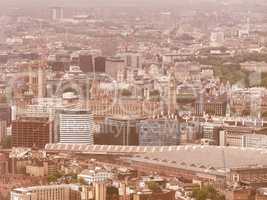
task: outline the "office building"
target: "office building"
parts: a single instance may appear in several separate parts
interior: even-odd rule
[[[7,174],[9,171],[8,166],[9,168],[8,163],[8,157],[4,154],[0,153],[0,174],[3,175]]]
[[[86,73],[90,72],[94,72],[95,71],[94,69],[93,56],[88,52],[84,52],[80,54],[79,57],[79,66],[82,72]]]
[[[263,165],[261,166],[254,166],[256,167],[246,166],[238,168],[233,168],[229,170],[228,175],[226,178],[226,180],[229,184],[236,185],[242,184],[242,183],[248,186],[256,186],[261,187],[265,186],[265,184],[267,180],[267,168]]]
[[[165,146],[178,145],[179,143],[180,136],[179,132],[180,126],[178,121],[176,120],[162,119],[149,120],[145,120],[140,122],[138,126],[139,126],[139,145],[144,146]]]
[[[96,183],[95,186],[95,200],[106,200],[107,198],[107,188],[105,183]]]
[[[13,189],[11,193],[11,200],[81,200],[81,196],[85,197],[87,197],[82,199],[84,200],[93,200],[93,190],[94,189],[90,188],[91,190],[90,195],[85,195],[85,193],[88,193],[88,189],[86,190],[77,185],[50,185],[48,186],[37,186],[25,188],[21,188]]]
[[[210,45],[214,47],[222,46],[225,39],[224,32],[220,31],[221,30],[217,30],[213,32],[211,32],[210,39]]]
[[[6,121],[7,125],[10,125],[11,121],[11,107],[7,104],[1,104],[0,102],[0,121]]]
[[[30,164],[26,166],[26,174],[30,176],[40,177],[54,175],[57,171],[57,166],[53,162],[49,162],[45,161],[46,162],[37,162],[33,164]]]
[[[142,59],[140,54],[138,53],[132,52],[128,52],[130,53],[126,53],[124,54],[125,60],[125,65],[126,67],[135,68],[141,68],[142,66]]]
[[[58,60],[54,60],[56,61],[48,61],[48,65],[51,66],[53,72],[54,71],[59,72],[63,72],[67,70],[69,68],[70,64],[70,62],[68,61]]]
[[[242,136],[242,145],[243,147],[258,148],[267,148],[267,137],[266,135],[256,134],[247,134]]]
[[[223,126],[221,131],[220,132],[220,145],[223,146],[231,146],[259,148],[266,148],[266,140],[267,136],[265,134],[266,128],[256,127],[248,122],[243,121],[242,123],[235,122],[236,125]]]
[[[226,114],[227,101],[227,97],[226,94],[218,96],[210,96],[203,94],[199,94],[197,99],[195,103],[194,104],[194,114],[199,116],[205,114],[220,116],[225,116]]]
[[[48,118],[34,117],[36,118],[26,117],[22,117],[12,122],[12,146],[15,147],[27,147],[31,148],[33,147],[40,148],[44,148],[46,144],[54,142],[53,137],[53,129],[50,127],[53,127],[53,122],[49,121],[49,119]],[[52,133],[49,132],[52,131]]]
[[[104,57],[98,56],[100,57],[96,57],[94,60],[95,68],[95,72],[103,73],[105,72],[106,64],[106,58]]]
[[[2,64],[6,64],[9,58],[8,54],[6,53],[0,53],[0,63]]]
[[[137,125],[140,121],[145,119],[146,118],[136,117],[132,117],[115,116],[111,117],[107,117],[104,122],[105,123],[101,124],[100,130],[100,133],[95,134],[96,144],[111,145],[128,145],[132,146],[133,145],[135,146],[139,144],[139,138],[137,129]]]
[[[3,139],[7,134],[7,122],[5,121],[0,121],[0,144],[3,140]]]
[[[52,20],[55,20],[53,21],[58,20],[62,20],[64,16],[64,9],[61,7],[52,7],[50,8],[51,10],[51,16]]]
[[[124,59],[117,57],[113,57],[111,58],[107,58],[106,60],[106,64],[105,68],[106,66],[105,72],[109,75],[114,79],[117,79],[118,73],[119,71],[123,71],[125,68],[125,63]]]
[[[105,182],[106,181],[113,178],[114,174],[111,172],[104,170],[101,169],[97,170],[86,170],[88,169],[84,170],[78,175],[78,178],[83,178],[88,184],[97,183]]]
[[[133,200],[145,200],[149,199],[158,200],[173,200],[177,199],[175,197],[175,191],[168,190],[164,190],[159,192],[146,191],[142,191],[138,192],[135,194],[133,194]]]
[[[201,128],[202,138],[208,140],[210,140],[211,143],[215,145],[219,145],[220,141],[219,143],[220,137],[220,126],[217,124],[210,123],[206,122],[206,123],[201,124]]]
[[[58,126],[59,142],[62,143],[80,143],[93,144],[93,120],[92,113],[88,111],[80,110],[63,110],[58,112]]]

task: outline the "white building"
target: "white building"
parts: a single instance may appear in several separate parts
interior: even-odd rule
[[[256,134],[247,134],[242,136],[242,145],[243,147],[258,148],[267,148],[267,137],[266,135]]]
[[[92,113],[87,111],[67,110],[62,110],[64,111],[60,111],[58,119],[59,133],[58,131],[59,137],[59,142],[62,143],[78,143],[93,144],[93,118]]]
[[[125,65],[126,67],[135,68],[141,68],[142,66],[143,60],[141,54],[140,54],[136,52],[127,52],[129,53],[124,53],[126,54],[122,55],[125,59]]]
[[[85,186],[81,187],[77,185],[72,184],[68,185],[67,184],[63,184],[61,185],[57,185],[37,186],[25,188],[21,188],[13,189],[11,193],[11,200],[63,200],[72,200],[72,194],[80,193],[81,197],[84,197],[81,199],[94,199],[94,195],[93,188],[89,187],[85,187]]]
[[[51,15],[52,20],[55,20],[53,21],[58,20],[62,20],[64,15],[64,9],[61,7],[52,7],[51,9],[51,13],[52,17]]]
[[[103,170],[83,170],[78,176],[78,178],[80,178],[84,179],[87,183],[91,184],[92,183],[99,183],[104,182],[108,180],[113,178],[114,174],[110,172]]]
[[[224,37],[224,32],[220,31],[221,30],[217,30],[213,32],[212,31],[210,38],[210,42],[211,46],[217,47],[218,46],[222,46],[224,41],[225,35]]]

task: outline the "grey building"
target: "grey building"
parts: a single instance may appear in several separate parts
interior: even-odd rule
[[[180,125],[179,121],[175,120],[167,119],[148,119],[150,120],[145,120],[140,122],[138,126],[139,132],[139,145],[144,146],[165,146],[178,145],[180,140]]]

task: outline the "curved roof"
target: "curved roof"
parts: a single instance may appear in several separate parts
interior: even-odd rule
[[[215,171],[223,173],[233,168],[256,167],[263,166],[267,166],[267,149],[253,148],[230,147],[210,146],[193,145],[179,146],[127,146],[105,145],[70,144],[47,144],[45,149],[49,151],[59,151],[78,152],[86,154],[99,153],[105,153],[110,154],[114,153],[137,154],[137,156],[131,159],[135,160],[180,168],[195,169],[202,171]]]
[[[139,161],[147,163],[156,164],[165,166],[174,167],[196,171],[202,171],[209,172],[213,174],[223,174],[230,170],[234,168],[259,167],[263,167],[267,166],[267,150],[265,149],[248,148],[230,147],[208,146],[182,146],[179,150],[166,152],[162,152],[146,153],[140,156],[133,158],[133,160]]]

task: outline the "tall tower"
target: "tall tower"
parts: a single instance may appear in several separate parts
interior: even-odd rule
[[[246,20],[247,22],[247,26],[246,24],[248,33],[250,36],[251,26],[251,11],[248,11],[248,15]]]
[[[51,12],[52,16],[51,15],[52,20],[56,21],[54,20],[62,20],[64,16],[64,11],[63,7],[59,7],[55,6],[57,7],[52,7],[50,8],[52,13]]]
[[[172,69],[170,73],[169,81],[168,86],[168,113],[171,114],[175,113],[177,106],[176,95],[176,91],[177,81],[175,75],[175,71]]]
[[[230,117],[231,115],[231,109],[230,105],[230,101],[227,97],[227,101],[226,112],[226,117]]]
[[[39,66],[38,69],[38,98],[43,98],[44,96],[44,68],[43,70],[41,66]]]
[[[28,87],[29,85],[28,90],[29,94],[33,94],[33,84],[34,80],[32,79],[34,79],[32,65],[29,65],[28,68],[28,76],[29,78]]]
[[[101,182],[99,183],[95,183],[95,199],[98,200],[106,200],[106,196],[107,188],[105,183]]]

